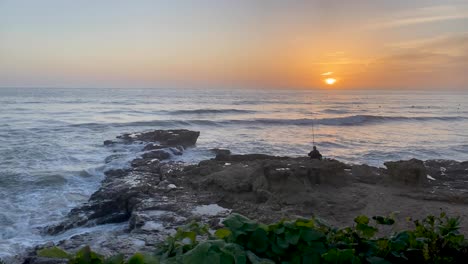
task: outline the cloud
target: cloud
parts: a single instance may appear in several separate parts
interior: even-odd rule
[[[328,76],[333,74],[333,72],[326,72],[324,73],[320,74],[323,76]]]
[[[450,34],[449,35],[397,43],[392,45],[393,50],[391,54],[377,58],[368,65],[367,70],[367,75],[378,76],[387,84],[414,86],[434,87],[438,86],[443,87],[466,87],[468,84],[468,77],[463,73],[468,72],[468,33]]]
[[[398,42],[388,45],[391,48],[395,50],[413,50],[418,53],[424,52],[429,53],[433,53],[442,54],[453,57],[468,56],[468,33],[463,32],[456,34],[447,34],[442,36],[438,36],[430,38],[417,39],[408,41]]]
[[[420,8],[409,10],[402,12],[396,13],[388,17],[382,21],[371,26],[371,29],[392,28],[402,27],[407,26],[413,25],[455,20],[468,19],[468,6],[457,6],[445,5],[443,6],[436,6]]]

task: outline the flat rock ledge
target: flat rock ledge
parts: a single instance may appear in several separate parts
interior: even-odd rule
[[[150,252],[158,242],[174,232],[177,227],[195,220],[209,224],[213,228],[219,227],[222,220],[233,211],[267,223],[287,218],[319,216],[332,224],[340,226],[352,224],[353,217],[361,214],[372,215],[387,215],[394,212],[402,219],[409,216],[416,218],[445,211],[450,215],[462,216],[462,232],[467,233],[466,219],[468,215],[468,163],[448,160],[432,160],[426,161],[414,160],[389,162],[385,163],[386,168],[348,164],[330,158],[320,161],[302,157],[297,158],[272,156],[260,154],[236,155],[225,149],[213,149],[213,159],[191,165],[170,161],[172,155],[182,155],[185,148],[194,146],[200,133],[187,130],[158,130],[142,133],[124,134],[110,144],[107,140],[104,145],[144,143],[142,156],[132,161],[130,168],[107,171],[100,189],[93,194],[87,203],[70,211],[64,222],[44,228],[44,234],[55,235],[77,227],[90,227],[113,223],[123,223],[123,229],[91,232],[71,237],[58,243],[59,247],[73,252],[88,244],[95,250],[106,255],[121,253],[129,255],[137,251]],[[32,250],[25,263],[41,263]],[[408,224],[402,220],[400,228]]]

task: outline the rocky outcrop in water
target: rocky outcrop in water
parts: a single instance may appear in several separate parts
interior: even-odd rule
[[[148,132],[140,133],[127,133],[117,137],[125,142],[133,142],[137,141],[148,142],[158,142],[161,146],[170,147],[181,146],[185,147],[189,147],[195,145],[198,138],[201,132],[196,131],[192,131],[184,129],[178,129],[176,130],[156,130]]]
[[[140,158],[133,160],[131,164],[131,168],[125,169],[112,170],[105,172],[106,177],[102,183],[100,189],[93,194],[87,203],[80,207],[72,210],[65,221],[54,226],[50,226],[45,230],[49,234],[54,235],[70,229],[82,226],[91,226],[103,224],[124,222],[128,220],[132,217],[135,210],[141,209],[141,204],[149,200],[153,200],[161,205],[163,197],[166,193],[178,188],[165,181],[165,174],[167,170],[176,170],[180,165],[173,163],[161,163],[161,161],[169,159],[173,155],[181,155],[185,147],[194,146],[200,132],[185,130],[156,130],[148,132],[129,134],[124,134],[116,138],[122,139],[125,144],[138,141],[148,143],[142,150],[150,150],[143,153]],[[111,144],[117,144],[116,141]]]

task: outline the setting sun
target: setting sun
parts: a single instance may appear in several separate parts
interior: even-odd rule
[[[336,81],[336,79],[332,78],[327,78],[326,80],[325,78],[325,83],[328,85],[333,85]]]

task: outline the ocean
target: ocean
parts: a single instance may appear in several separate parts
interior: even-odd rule
[[[85,202],[98,187],[106,169],[125,167],[142,150],[140,145],[104,147],[102,142],[126,132],[136,132],[153,129],[185,128],[202,132],[195,148],[190,149],[177,159],[192,163],[213,157],[210,148],[226,148],[236,153],[259,153],[294,156],[305,156],[311,149],[314,141],[324,156],[351,163],[364,163],[381,167],[385,161],[414,158],[468,160],[468,92],[416,91],[273,90],[219,89],[113,89],[1,88],[0,96],[0,258],[18,253],[25,248],[49,241],[56,241],[88,230],[80,228],[55,237],[40,235],[40,228],[63,219],[71,208]],[[116,224],[97,228],[120,228]]]

